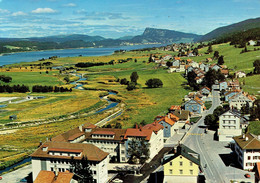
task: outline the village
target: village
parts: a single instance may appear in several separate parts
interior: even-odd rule
[[[199,63],[192,61],[192,53],[185,53],[189,56],[187,60],[182,60],[178,57],[167,55],[161,58],[152,57],[153,62],[157,63],[159,67],[165,67],[170,75],[173,72],[182,72],[186,78],[191,71],[198,76],[194,78],[197,84],[201,84],[207,72],[213,70],[224,75],[223,80],[215,80],[211,88],[204,86],[198,91],[191,92],[183,98],[183,105],[172,104],[166,114],[161,116],[154,116],[154,121],[148,124],[140,125],[128,129],[109,128],[98,125],[89,125],[83,124],[62,134],[52,137],[40,145],[37,151],[32,154],[32,169],[34,182],[42,182],[46,177],[50,178],[50,182],[55,179],[59,180],[66,177],[71,181],[77,182],[78,176],[72,173],[71,157],[79,161],[86,157],[89,162],[94,181],[98,183],[113,182],[130,182],[136,180],[144,182],[167,182],[171,181],[178,182],[204,182],[251,181],[259,181],[260,169],[260,136],[245,132],[251,118],[248,109],[254,107],[255,97],[243,91],[237,78],[246,77],[245,72],[235,72],[235,78],[228,79],[229,70],[225,65],[211,64],[211,58]],[[229,150],[228,157],[232,159],[227,163],[225,158],[217,158],[212,162],[210,154],[217,153],[206,149],[214,148],[214,146]],[[226,176],[227,169],[234,171],[237,177]],[[214,114],[217,119],[210,119]],[[223,169],[217,167],[223,165]]]

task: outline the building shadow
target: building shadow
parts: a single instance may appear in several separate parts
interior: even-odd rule
[[[237,158],[236,154],[232,152],[233,153],[225,154],[219,154],[219,155],[221,159],[225,165],[226,166],[230,166],[236,168],[241,169],[241,168],[237,160]]]

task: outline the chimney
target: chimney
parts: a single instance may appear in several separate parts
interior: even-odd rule
[[[58,169],[56,165],[54,167],[54,171],[56,178],[58,175]]]
[[[248,137],[247,138],[246,136],[245,141],[248,141]]]
[[[79,129],[82,133],[83,131],[83,125],[82,123],[79,127]]]
[[[170,120],[170,113],[168,113],[168,117]]]
[[[245,134],[243,134],[242,138],[244,139],[245,138]]]

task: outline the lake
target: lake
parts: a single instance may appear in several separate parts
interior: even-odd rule
[[[25,62],[37,61],[38,60],[44,58],[46,59],[52,56],[65,57],[75,57],[80,55],[85,56],[95,56],[110,55],[116,50],[129,50],[147,48],[163,46],[164,45],[158,44],[153,44],[149,45],[144,45],[124,46],[119,47],[99,48],[91,48],[75,49],[55,50],[38,51],[32,52],[21,52],[17,53],[7,54],[0,56],[0,66],[16,63]]]

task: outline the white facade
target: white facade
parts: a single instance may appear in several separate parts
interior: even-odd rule
[[[240,126],[240,117],[236,115],[229,111],[219,116],[219,126],[218,133],[219,141],[232,141],[233,136],[238,136],[242,134],[242,130]]]
[[[150,160],[152,160],[160,151],[163,147],[164,145],[163,140],[164,138],[163,133],[163,129],[162,129],[158,131],[156,135],[154,132],[153,132],[150,139],[149,144],[150,142]]]
[[[237,154],[238,160],[239,163],[244,170],[252,170],[254,166],[257,162],[260,162],[260,150],[258,149],[242,149],[236,142],[235,144],[235,153]]]
[[[57,169],[57,171],[61,172],[65,172],[66,170],[70,170],[70,164],[68,159],[64,159],[60,158],[58,159],[38,158],[33,158],[32,161],[33,176],[33,180],[35,180],[41,170],[54,171]],[[91,162],[90,160],[90,167],[93,173],[93,177],[96,181],[98,183],[106,183],[108,179],[108,173],[107,169],[108,163],[108,157],[103,160],[104,161],[98,162]]]
[[[229,105],[231,109],[234,108],[239,109],[237,110],[241,110],[241,108],[242,106],[247,104],[248,103],[250,108],[251,107],[253,106],[253,101],[248,98],[248,97],[241,93],[241,94],[234,96],[236,97],[231,97],[229,101]]]

